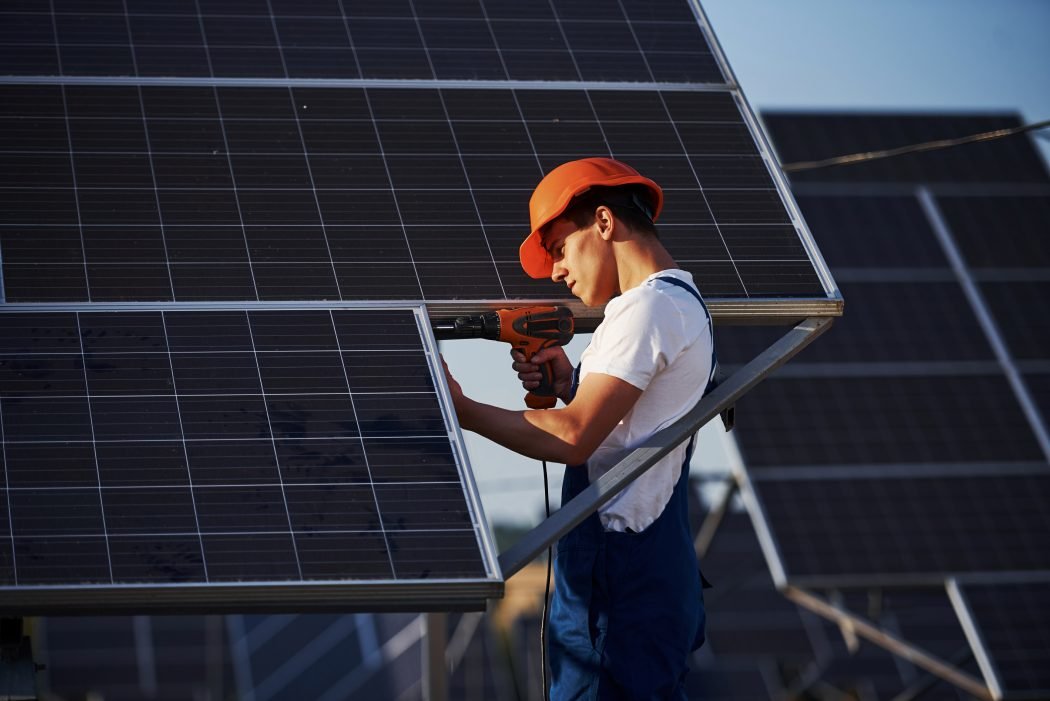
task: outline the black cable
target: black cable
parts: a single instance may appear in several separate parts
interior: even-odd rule
[[[549,692],[547,674],[547,624],[552,566],[552,545],[547,547],[547,565],[544,596],[540,629],[541,655],[541,681],[544,701],[549,701]],[[549,520],[551,514],[550,506],[548,472],[547,464],[544,459],[543,466],[545,505],[546,516]]]
[[[811,170],[832,166],[850,164],[882,159],[910,153],[942,149],[974,142],[987,141],[1050,127],[1050,119],[1016,127],[980,133],[958,138],[936,140],[895,148],[869,152],[858,153],[820,160],[790,163],[782,165],[782,169],[787,173]]]

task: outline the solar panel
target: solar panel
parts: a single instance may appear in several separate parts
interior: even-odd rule
[[[1050,693],[1050,673],[1045,664],[1050,655],[1050,584],[1045,577],[1023,582],[986,583],[961,581],[953,584],[949,590],[960,618],[968,623],[967,634],[996,698],[1009,699],[1029,699],[1046,698]]]
[[[163,307],[108,310],[89,305],[53,312],[9,305],[0,309],[0,394],[5,498],[0,501],[0,605],[5,612],[42,613],[83,610],[275,610],[322,608],[483,608],[485,599],[500,594],[502,585],[450,410],[434,380],[436,354],[421,308],[398,306],[346,307]]]
[[[664,185],[667,199],[661,235],[682,266],[692,272],[709,299],[809,298],[817,301],[829,297],[731,92],[584,90],[436,89],[137,86],[6,86],[0,87],[5,109],[0,160],[14,176],[0,188],[0,240],[8,302],[60,301],[341,299],[424,300],[433,305],[453,300],[554,299],[568,296],[560,285],[527,279],[516,260],[529,197],[544,171],[571,158],[608,152],[629,161]]]
[[[994,571],[1025,572],[1050,569],[1050,553],[1044,545],[1050,538],[1050,515],[1044,505],[1050,500],[1050,475],[1043,471],[1017,472],[1003,468],[980,474],[933,474],[909,476],[765,477],[757,473],[752,477],[755,490],[773,529],[773,541],[788,581],[796,585],[868,587],[937,584],[950,574]]]

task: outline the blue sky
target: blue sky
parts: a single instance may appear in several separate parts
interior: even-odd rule
[[[1019,113],[1026,122],[1050,120],[1050,0],[702,0],[703,6],[743,90],[754,110],[776,109],[922,111],[1005,111]],[[542,511],[542,474],[540,465],[468,434],[468,449],[489,520],[537,523]],[[507,346],[485,341],[443,342],[442,352],[467,393],[477,399],[510,408],[521,407],[523,392],[509,368]],[[724,463],[715,431],[704,431],[698,458],[701,467],[717,468]],[[575,362],[587,338],[579,338],[568,349]],[[561,466],[551,466],[552,492],[557,494]],[[1050,138],[1039,138],[1045,157],[1050,161]]]

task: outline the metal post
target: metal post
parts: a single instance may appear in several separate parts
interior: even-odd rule
[[[549,546],[610,500],[651,466],[745,394],[767,376],[807,346],[831,326],[833,318],[809,318],[800,323],[776,342],[720,384],[678,421],[656,433],[573,499],[529,532],[498,558],[503,577],[508,579],[532,561]]]
[[[432,612],[425,614],[425,630],[423,652],[423,681],[424,685],[423,694],[424,701],[448,701],[448,678],[446,660],[447,636],[447,613],[441,612]]]
[[[726,478],[724,485],[725,489],[719,501],[714,504],[703,521],[694,541],[694,547],[698,557],[703,557],[707,552],[737,490],[736,481],[731,476]]]

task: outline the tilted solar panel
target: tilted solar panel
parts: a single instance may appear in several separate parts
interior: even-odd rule
[[[851,166],[816,168],[792,176],[798,200],[816,241],[856,308],[814,348],[805,352],[738,403],[742,421],[736,437],[770,536],[766,551],[784,572],[780,584],[866,586],[936,583],[956,572],[1005,572],[1046,567],[1039,545],[1047,533],[1045,483],[1050,473],[1046,410],[1046,324],[1036,302],[1045,296],[1046,272],[1041,216],[1050,192],[1050,177],[1027,137],[1015,138]],[[1016,117],[960,115],[833,115],[773,114],[765,117],[785,163],[905,145],[928,138],[948,138],[1017,122]],[[721,335],[722,360],[741,362],[767,339],[761,331],[725,329]]]
[[[0,523],[0,607],[6,614],[86,610],[260,610],[378,608],[483,607],[484,598],[498,595],[502,586],[456,431],[434,378],[436,355],[420,309],[390,306],[366,308],[163,308],[105,311],[92,306],[49,312],[0,307],[0,401],[4,476]]]
[[[1028,572],[1050,569],[1050,552],[1044,547],[1050,536],[1050,513],[1044,508],[1050,497],[1050,474],[1035,469],[1026,471],[1003,468],[996,474],[952,474],[948,471],[917,476],[883,475],[874,470],[863,475],[753,477],[754,487],[772,528],[776,551],[787,581],[798,586],[869,587],[940,584],[950,574],[990,572]]]
[[[627,160],[662,184],[667,198],[660,234],[683,268],[693,272],[703,293],[712,301],[787,298],[827,299],[827,294],[732,94],[719,92],[570,90],[76,86],[8,86],[0,88],[5,103],[0,158],[8,175],[0,189],[0,239],[7,301],[360,299],[425,300],[433,306],[458,300],[555,299],[569,296],[558,284],[527,279],[516,258],[532,188],[545,171],[569,159],[605,152]]]

